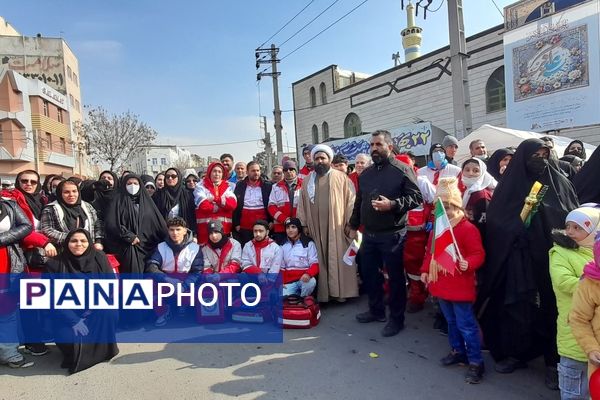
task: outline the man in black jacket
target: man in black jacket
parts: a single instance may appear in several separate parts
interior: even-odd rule
[[[386,321],[383,287],[383,276],[381,271],[385,265],[388,273],[390,290],[389,295],[390,319],[381,334],[386,337],[396,335],[404,328],[404,313],[406,305],[406,286],[402,260],[406,213],[422,203],[422,197],[416,182],[416,177],[412,169],[395,159],[392,154],[393,144],[390,132],[383,130],[379,130],[372,133],[370,146],[373,165],[365,170],[359,177],[359,190],[357,194],[351,219],[346,228],[350,237],[356,237],[356,231],[361,224],[365,228],[360,250],[362,263],[362,275],[369,298],[369,311],[356,315],[357,320],[362,323],[378,321],[382,322]]]
[[[268,212],[268,204],[272,186],[271,182],[262,179],[261,174],[261,166],[255,161],[250,161],[247,166],[247,176],[244,180],[237,182],[234,192],[237,199],[237,206],[234,211],[232,221],[234,229],[233,236],[243,246],[249,241],[253,239],[253,226],[257,220],[266,220],[271,223],[272,219]]]

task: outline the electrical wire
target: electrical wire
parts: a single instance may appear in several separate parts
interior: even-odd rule
[[[278,30],[266,40],[259,46],[257,47],[261,48],[264,45],[270,40],[274,37],[280,32],[287,26],[297,17],[305,10],[315,1],[311,0],[308,4],[293,17],[287,22]]]
[[[230,145],[235,144],[250,143],[259,141],[256,138],[252,140],[239,141],[229,142],[218,143],[204,144],[192,144],[178,145],[178,147],[202,147],[215,146]]]
[[[301,28],[297,31],[291,36],[283,42],[281,43],[279,47],[281,47],[290,40],[310,25],[340,0],[336,0],[315,17],[307,23]]]
[[[435,10],[431,10],[427,9],[428,12],[430,12],[434,13],[440,10],[444,3],[444,0],[442,0],[440,4]]]
[[[363,1],[341,17],[329,25],[318,33],[290,52],[280,59],[280,61],[282,61],[297,51],[328,30],[349,15],[360,7],[364,4],[370,0],[363,0]]]
[[[496,0],[491,0],[494,5],[502,17],[504,18],[504,14],[503,13],[495,1]]]

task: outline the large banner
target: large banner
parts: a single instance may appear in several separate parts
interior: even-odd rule
[[[432,134],[432,127],[431,123],[427,122],[389,129],[394,143],[401,151],[412,151],[416,156],[427,155],[431,146]],[[356,156],[361,153],[370,154],[370,134],[358,136],[325,143],[332,148],[335,154],[340,153],[348,157],[349,162],[353,163]]]
[[[600,88],[599,15],[599,2],[593,1],[564,11],[505,33],[504,42],[507,124],[510,128],[541,132],[545,131],[600,123],[600,99],[598,95]]]

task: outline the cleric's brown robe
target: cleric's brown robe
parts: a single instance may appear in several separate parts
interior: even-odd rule
[[[320,268],[318,279],[318,301],[327,302],[330,297],[343,298],[358,297],[358,286],[356,265],[348,266],[343,261],[343,257],[351,242],[344,232],[344,226],[349,220],[352,213],[355,197],[352,183],[344,173],[332,169],[328,174],[318,179],[315,185],[314,203],[310,201],[308,190],[309,179],[314,179],[315,173],[314,171],[306,178],[301,190],[297,214],[303,225],[308,227],[309,233],[315,242],[317,248]]]

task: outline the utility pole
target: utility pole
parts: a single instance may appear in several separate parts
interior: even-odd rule
[[[257,71],[261,64],[271,63],[272,73],[259,72],[257,75],[257,80],[260,80],[262,76],[271,76],[273,80],[274,113],[274,126],[276,135],[277,157],[277,161],[279,162],[283,155],[282,131],[281,114],[279,100],[278,77],[281,73],[277,71],[277,63],[281,62],[277,58],[277,56],[279,49],[272,43],[269,49],[262,48],[258,48],[255,50],[256,64]],[[270,60],[267,60],[261,57],[262,52],[270,54]]]
[[[267,130],[267,124],[266,117],[262,116],[261,124],[261,128],[263,128],[264,132],[264,137],[263,141],[265,146],[266,160],[267,166],[266,164],[267,171],[271,171],[273,166],[272,165],[272,146],[270,137],[270,133]]]
[[[450,47],[450,53],[452,80],[454,127],[455,136],[460,140],[472,132],[472,119],[469,88],[466,41],[464,29],[463,9],[462,0],[448,0],[448,12]]]
[[[40,171],[39,164],[38,142],[38,131],[39,130],[35,129],[32,132],[33,151],[34,153],[34,167],[35,171]]]

